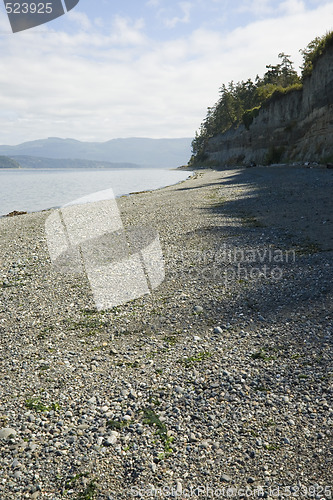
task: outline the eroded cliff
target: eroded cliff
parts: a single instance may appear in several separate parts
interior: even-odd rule
[[[247,129],[243,124],[209,140],[205,150],[209,161],[220,165],[237,164],[305,161],[315,161],[320,162],[333,161],[333,49],[331,45],[316,62],[312,74],[305,79],[303,86],[300,90],[295,90],[287,94],[274,97],[266,104],[262,106],[259,112]]]

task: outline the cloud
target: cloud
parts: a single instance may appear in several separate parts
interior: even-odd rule
[[[145,44],[146,38],[143,32],[144,24],[144,20],[141,18],[134,21],[130,19],[117,15],[115,16],[112,24],[110,42],[117,45],[138,45]]]
[[[149,38],[143,20],[117,16],[103,33],[93,24],[86,32],[84,17],[73,19],[73,25],[79,23],[73,34],[56,31],[49,28],[0,37],[1,54],[0,67],[0,112],[1,144],[12,144],[48,136],[73,137],[78,139],[103,141],[116,137],[177,137],[192,136],[205,116],[207,108],[217,101],[219,86],[232,80],[237,81],[265,73],[265,64],[276,64],[280,51],[290,54],[297,66],[302,62],[299,49],[303,48],[316,36],[324,34],[323,19],[333,19],[333,4],[329,3],[312,11],[297,8],[296,1],[287,3],[296,7],[282,10],[280,16],[256,21],[226,33],[200,28],[177,38],[159,41]]]
[[[264,15],[271,14],[273,11],[272,1],[270,0],[244,0],[238,8],[239,12],[251,12],[251,14],[258,16],[262,16]]]
[[[288,15],[292,15],[301,13],[305,12],[305,6],[303,1],[299,0],[287,0],[283,2],[279,5],[279,10]]]
[[[181,11],[181,16],[175,16],[171,18],[165,18],[164,21],[165,25],[169,28],[174,28],[177,24],[182,23],[189,23],[190,21],[190,14],[192,6],[190,2],[179,2],[179,7]]]
[[[163,24],[161,25],[170,29],[175,28],[179,24],[188,24],[191,19],[191,11],[194,6],[193,2],[188,1],[176,2],[173,6],[172,2],[167,2],[166,6],[162,4],[161,0],[149,0],[146,4],[146,6],[156,8],[156,19]]]
[[[156,7],[160,5],[160,0],[150,0],[146,2],[146,6],[151,7]]]
[[[272,0],[244,0],[238,8],[239,12],[249,12],[254,15],[260,18],[276,15],[277,12],[281,15],[291,15],[305,11],[305,3],[301,0],[286,0],[277,2]]]
[[[67,15],[71,21],[78,24],[79,28],[85,31],[87,31],[91,29],[92,28],[92,24],[90,20],[86,14],[82,12],[75,10],[71,10]]]

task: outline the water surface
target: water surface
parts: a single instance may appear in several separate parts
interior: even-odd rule
[[[92,170],[74,169],[38,170],[34,169],[0,170],[0,216],[15,210],[31,212],[60,206],[80,197],[99,191],[112,188],[116,197],[132,192],[155,189],[185,180],[191,172],[162,169],[124,169],[120,170],[108,169],[96,169]]]

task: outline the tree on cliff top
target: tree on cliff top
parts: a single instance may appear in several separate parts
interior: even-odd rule
[[[255,83],[250,79],[236,83],[232,81],[227,86],[223,84],[219,91],[220,97],[217,103],[213,107],[208,108],[207,115],[192,143],[193,158],[197,161],[202,161],[206,158],[204,151],[208,140],[212,137],[240,124],[243,120],[244,115],[250,110],[259,106],[273,94],[278,89],[283,89],[300,82],[300,79],[293,67],[293,64],[288,55],[281,53],[278,56],[281,61],[276,65],[266,65],[267,70],[262,78],[256,77]]]
[[[314,65],[318,59],[326,50],[329,46],[333,46],[333,31],[332,31],[321,37],[317,37],[309,43],[305,49],[301,49],[300,51],[303,57],[303,63],[301,67],[302,75],[303,80],[307,76],[311,75]]]

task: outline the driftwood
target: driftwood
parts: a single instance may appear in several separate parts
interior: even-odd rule
[[[27,212],[23,211],[15,211],[17,210],[13,211],[7,214],[6,216],[9,217],[13,217],[15,216],[27,214]]]

